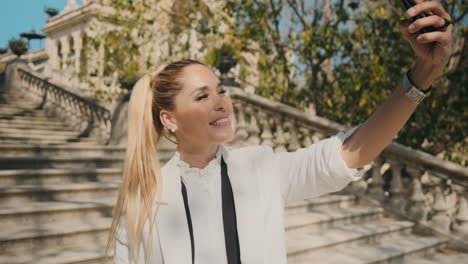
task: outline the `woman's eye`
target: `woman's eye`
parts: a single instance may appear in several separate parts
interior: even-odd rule
[[[202,100],[200,99],[206,98],[209,96],[205,94],[205,95],[200,96],[196,98],[197,101]]]
[[[203,99],[208,97],[208,94],[204,94],[206,95],[202,95],[196,98],[197,101],[199,101]],[[227,93],[227,89],[222,89],[224,90],[220,90],[219,93],[221,94],[225,94]]]

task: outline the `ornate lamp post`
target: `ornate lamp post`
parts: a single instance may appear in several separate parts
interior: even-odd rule
[[[44,12],[50,16],[48,17],[53,17],[57,15],[58,14],[58,10],[55,8],[46,8],[45,7]]]
[[[43,40],[46,36],[35,32],[34,28],[31,32],[29,32],[21,33],[20,36],[27,39],[28,40],[28,44],[30,47],[30,40],[33,39],[37,39],[41,40],[40,45],[42,49],[42,38]]]
[[[221,57],[221,61],[217,68],[220,71],[221,75],[220,79],[223,84],[223,85],[239,87],[240,85],[236,83],[233,77],[227,77],[226,75],[230,70],[233,67],[237,64],[237,59],[236,59],[229,55],[222,54],[220,57]]]

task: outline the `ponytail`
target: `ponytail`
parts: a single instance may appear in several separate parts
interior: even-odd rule
[[[156,147],[162,134],[156,130],[155,121],[153,117],[153,102],[155,94],[152,85],[158,74],[164,69],[163,65],[154,72],[144,75],[135,85],[131,94],[128,110],[128,124],[127,147],[125,156],[123,181],[120,188],[116,205],[114,209],[112,223],[106,249],[106,256],[108,253],[109,247],[118,235],[117,233],[122,229],[126,229],[132,259],[138,259],[141,244],[147,246],[143,248],[146,262],[151,249],[154,221],[161,204],[157,203],[156,212],[153,216],[153,206],[157,197],[159,197],[162,191],[162,180],[159,157]],[[143,240],[143,233],[145,224],[149,224],[149,235],[147,244]],[[121,227],[117,231],[117,226]]]

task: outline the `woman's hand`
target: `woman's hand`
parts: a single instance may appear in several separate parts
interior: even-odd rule
[[[400,22],[400,29],[405,39],[409,42],[417,57],[416,65],[412,72],[412,80],[423,89],[427,89],[432,84],[433,80],[439,76],[450,58],[452,51],[452,36],[453,24],[438,31],[420,34],[418,31],[423,28],[431,26],[436,27],[442,27],[445,23],[445,19],[451,20],[450,16],[438,1],[434,1],[412,0],[416,5],[408,10],[407,14],[412,17],[423,12],[430,15],[426,17],[419,19],[412,23],[411,20],[405,20]]]

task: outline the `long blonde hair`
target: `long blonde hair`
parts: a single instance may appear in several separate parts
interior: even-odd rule
[[[204,65],[203,63],[193,60],[181,60],[159,68],[155,71],[145,75],[134,85],[131,95],[128,108],[128,125],[127,144],[124,165],[123,181],[120,188],[116,205],[113,212],[113,219],[107,243],[105,254],[107,257],[110,246],[116,238],[119,225],[126,230],[132,259],[137,260],[142,245],[145,253],[145,258],[147,262],[151,247],[154,223],[160,206],[159,199],[162,192],[162,178],[159,157],[156,147],[162,135],[170,139],[170,135],[166,134],[164,127],[159,117],[159,111],[163,110],[173,111],[175,107],[174,101],[175,97],[182,88],[179,78],[183,69],[187,66],[195,64]],[[144,226],[147,222],[149,226],[149,233],[148,242],[145,246],[143,236]],[[157,202],[156,212],[153,216],[153,206]]]

